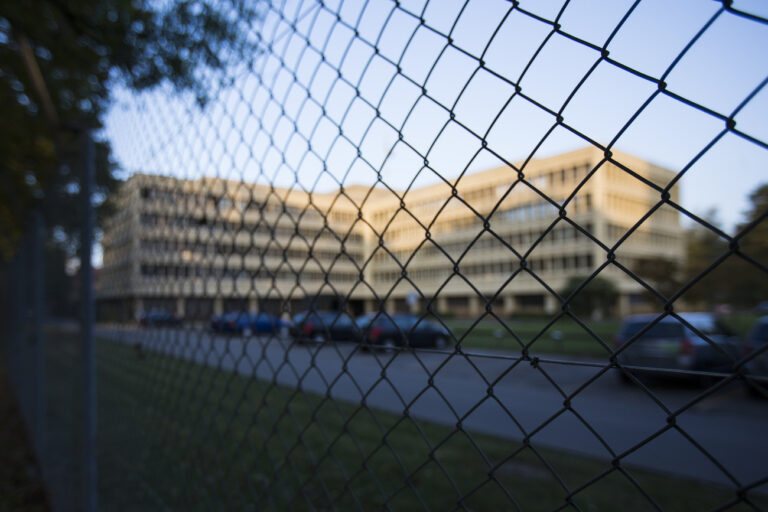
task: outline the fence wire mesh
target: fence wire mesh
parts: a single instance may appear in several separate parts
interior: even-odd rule
[[[118,94],[105,131],[125,177],[100,234],[103,262],[96,276],[99,500],[104,508],[324,510],[760,510],[768,506],[766,385],[767,325],[752,308],[768,298],[767,191],[759,187],[744,221],[725,228],[690,197],[723,192],[751,161],[764,171],[767,149],[762,117],[768,74],[757,49],[744,42],[716,48],[723,33],[765,38],[767,19],[732,2],[701,4],[684,12],[677,6],[638,0],[607,5],[589,2],[341,2],[307,1],[264,3],[250,35],[261,50],[250,62],[234,65],[226,80],[210,79],[211,96],[202,101],[168,91]],[[66,361],[78,366],[77,337],[59,325],[47,327],[46,372],[49,411],[77,409],[59,390]],[[66,509],[67,492],[68,482],[48,485],[58,506]],[[10,306],[25,284],[6,282]],[[20,325],[26,313],[5,308]],[[734,167],[707,174],[723,161]],[[6,352],[22,357],[14,340]]]

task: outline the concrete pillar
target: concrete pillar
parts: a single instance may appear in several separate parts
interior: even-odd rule
[[[476,295],[471,295],[468,299],[468,314],[472,316],[479,316],[484,309],[484,304],[481,298]]]
[[[448,297],[443,296],[439,296],[436,300],[436,310],[440,315],[449,313]]]
[[[220,315],[224,313],[223,300],[221,297],[215,297],[214,299],[213,306],[214,314],[216,315]]]
[[[614,312],[621,317],[623,317],[631,313],[630,299],[629,294],[625,293],[620,293],[618,297],[617,306],[617,310]]]
[[[551,294],[547,293],[544,297],[544,309],[545,313],[550,314],[555,313],[560,305],[558,300]]]
[[[510,295],[504,295],[503,298],[503,315],[511,315],[515,313],[516,307],[516,301],[514,296]]]
[[[372,313],[376,311],[378,309],[376,301],[373,299],[365,299],[363,302],[364,313]]]
[[[143,299],[139,297],[135,299],[134,308],[134,320],[138,321],[140,316],[144,311],[144,303]]]
[[[256,312],[259,310],[258,299],[255,297],[249,297],[248,302],[248,311],[251,312]]]
[[[186,313],[185,303],[185,299],[182,297],[177,297],[176,302],[176,311],[175,313],[176,317],[180,318],[184,318]]]

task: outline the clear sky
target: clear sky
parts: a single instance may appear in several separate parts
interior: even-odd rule
[[[547,156],[589,145],[589,140],[627,152],[679,172],[712,143],[679,180],[682,206],[700,215],[715,207],[720,221],[729,231],[743,218],[749,192],[768,179],[768,87],[760,87],[768,78],[768,25],[723,10],[720,2],[705,0],[571,0],[563,10],[564,0],[519,1],[522,11],[501,0],[480,0],[400,1],[400,8],[385,0],[335,2],[289,1],[269,12],[259,30],[270,48],[250,67],[234,70],[232,84],[212,89],[214,100],[201,112],[192,99],[162,90],[137,96],[123,91],[107,119],[106,135],[112,141],[117,161],[127,173],[146,172],[188,177],[215,176],[326,191],[348,184],[375,184],[378,174],[395,189],[434,183],[442,177],[454,179],[466,169],[479,170],[503,164],[494,154],[511,162]],[[562,32],[608,51],[608,58],[654,79],[664,79],[669,94],[660,92],[657,85],[601,58],[601,52],[552,30],[556,19]],[[733,7],[768,17],[768,1],[734,2]],[[753,140],[729,131],[719,115],[735,118],[735,127]],[[683,55],[686,45],[706,26],[702,34]],[[647,101],[647,105],[622,133],[623,128]],[[545,108],[562,115],[564,127]],[[710,114],[673,96],[709,109]]]

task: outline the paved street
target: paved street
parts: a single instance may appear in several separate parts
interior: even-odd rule
[[[96,331],[100,338],[130,343],[141,342],[145,348],[290,386],[300,385],[305,390],[330,395],[335,399],[358,403],[363,399],[369,406],[399,414],[406,409],[414,417],[454,426],[459,422],[468,430],[516,440],[533,431],[532,444],[611,459],[658,433],[657,437],[623,459],[628,464],[730,485],[732,481],[676,428],[666,429],[669,411],[675,412],[703,391],[698,387],[670,382],[650,384],[661,405],[636,386],[623,386],[612,370],[607,372],[582,389],[571,401],[571,410],[564,408],[564,400],[554,383],[568,396],[601,372],[599,366],[577,365],[565,358],[543,359],[537,367],[500,352],[484,354],[460,355],[427,350],[392,354],[360,352],[353,344],[297,345],[286,339],[228,337],[190,329],[110,329],[103,327]],[[768,402],[749,397],[741,384],[733,383],[677,416],[676,424],[721,464],[742,486],[768,477]]]

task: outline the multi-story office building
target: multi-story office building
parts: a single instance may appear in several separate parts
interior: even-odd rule
[[[558,156],[526,162],[522,175],[508,166],[463,176],[456,185],[444,183],[411,190],[403,196],[382,188],[352,186],[329,193],[314,193],[215,179],[188,180],[136,174],[124,184],[117,199],[118,213],[107,223],[103,239],[104,265],[99,291],[100,301],[128,317],[151,307],[163,307],[192,318],[204,318],[214,312],[236,309],[302,309],[314,302],[315,307],[337,307],[344,304],[356,313],[381,307],[394,310],[423,307],[431,298],[436,311],[476,315],[490,302],[495,312],[555,311],[559,301],[547,288],[559,292],[573,276],[587,276],[616,256],[599,274],[613,282],[619,292],[618,312],[643,309],[643,286],[620,268],[635,269],[642,261],[661,260],[682,264],[684,247],[678,214],[650,184],[666,187],[675,173],[628,155],[615,153],[612,160],[622,164],[603,162],[603,153],[590,147]],[[677,203],[677,188],[671,188],[669,199]]]

